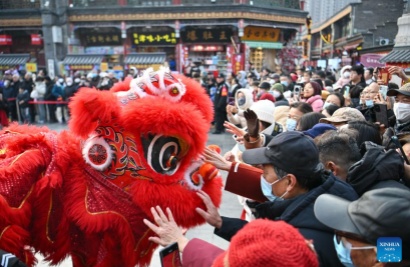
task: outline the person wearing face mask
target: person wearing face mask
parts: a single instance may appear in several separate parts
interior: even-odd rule
[[[258,87],[257,97],[257,101],[262,100],[269,100],[273,102],[277,101],[276,100],[272,93],[271,95],[270,88],[271,90],[271,84],[268,82],[261,82]]]
[[[334,105],[340,107],[344,107],[345,103],[345,100],[342,94],[338,93],[330,93],[327,97],[325,102],[324,104],[324,108],[325,106]]]
[[[275,106],[289,106],[289,102],[284,96],[284,86],[280,83],[275,83],[272,87],[270,92],[274,97],[276,99],[275,104]]]
[[[357,195],[351,186],[335,177],[329,172],[324,170],[319,161],[319,153],[313,139],[300,132],[284,132],[274,137],[266,147],[246,150],[242,157],[244,162],[253,165],[262,165],[262,176],[260,170],[241,163],[216,164],[209,155],[205,154],[205,159],[210,163],[229,171],[226,183],[225,190],[242,195],[248,198],[263,201],[263,197],[269,200],[262,203],[251,203],[256,218],[266,218],[272,220],[282,220],[296,227],[306,239],[312,239],[318,255],[320,266],[330,266],[338,267],[343,266],[339,260],[333,245],[334,232],[317,220],[313,212],[314,201],[322,194],[327,193],[352,201],[357,199]],[[215,227],[215,234],[229,241],[236,232],[248,222],[235,218],[221,217],[216,211],[209,216],[203,216],[209,224]]]
[[[410,190],[406,189],[388,188],[369,190],[356,201],[351,202],[333,195],[324,194],[318,197],[314,205],[314,212],[317,219],[322,223],[335,231],[333,242],[339,258],[343,265],[347,267],[353,266],[358,267],[409,266],[410,262],[410,224],[406,222],[410,221]],[[392,256],[398,255],[391,250],[387,250],[382,240],[378,241],[379,237],[395,237],[401,239],[401,257],[399,260]],[[385,240],[390,243],[389,248],[395,248],[391,246],[396,240]]]
[[[235,106],[231,105],[227,105],[226,109],[227,111],[227,115],[228,121],[236,125],[240,125],[242,129],[246,127],[246,120],[244,117],[243,112],[249,108],[253,103],[253,97],[252,92],[248,89],[240,89],[236,91],[235,100]]]
[[[303,102],[295,102],[290,105],[290,109],[288,114],[288,118],[286,122],[286,130],[289,131],[295,131],[298,123],[300,119],[303,115],[313,111],[312,107],[308,104]]]
[[[58,78],[52,89],[52,94],[55,98],[57,101],[61,101],[61,102],[65,101],[64,81],[64,79],[62,78]],[[68,120],[68,116],[67,112],[66,105],[62,103],[63,104],[57,104],[56,107],[55,115],[58,122],[61,123]],[[63,114],[65,115],[63,118]]]
[[[395,122],[394,129],[396,133],[400,135],[405,133],[410,132],[410,84],[408,83],[404,85],[399,89],[395,89],[387,91],[387,96],[391,97],[395,97],[395,102],[393,108],[394,113],[395,117]]]
[[[340,88],[341,88],[346,85],[350,83],[350,73],[351,67],[352,66],[348,65],[342,68],[340,72],[340,77],[338,81],[336,83],[335,87]]]

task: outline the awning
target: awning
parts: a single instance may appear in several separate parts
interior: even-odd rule
[[[245,44],[251,48],[259,48],[276,49],[281,49],[283,48],[283,44],[279,42],[262,42],[250,41],[246,41]]]
[[[23,65],[27,63],[30,58],[30,55],[28,54],[0,54],[0,65],[3,66],[10,66]]]
[[[409,63],[410,61],[410,49],[406,50],[404,49],[402,50],[394,50],[390,52],[390,53],[379,60],[381,62],[390,62]]]
[[[159,64],[163,64],[166,60],[166,53],[138,53],[134,54],[128,54],[125,59],[125,64],[130,65],[146,65]]]
[[[99,55],[98,55],[78,54],[76,55],[67,55],[63,62],[63,64],[68,65],[93,65],[100,64],[102,61],[104,57],[105,56]]]

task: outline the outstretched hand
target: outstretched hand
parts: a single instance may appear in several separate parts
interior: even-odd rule
[[[179,227],[174,220],[173,215],[170,209],[166,207],[166,210],[168,217],[165,214],[162,209],[158,206],[154,207],[151,207],[151,212],[153,216],[154,220],[156,224],[153,223],[146,219],[142,220],[152,231],[158,235],[157,237],[149,237],[149,240],[158,244],[162,246],[167,246],[177,241],[179,249],[182,252],[189,240],[184,236],[184,230]]]
[[[204,151],[204,155],[205,159],[206,162],[211,164],[218,169],[222,170],[229,171],[232,163],[227,160],[221,155],[215,151],[206,147]]]
[[[244,116],[247,122],[247,126],[248,132],[250,136],[255,138],[259,136],[259,121],[257,115],[253,110],[247,109],[248,110],[244,111]]]
[[[233,124],[227,121],[224,122],[224,127],[228,130],[226,131],[234,135],[235,135],[239,138],[243,138],[243,137],[246,133],[246,131],[242,129],[239,128]]]
[[[206,209],[206,211],[198,207],[195,209],[197,213],[201,215],[206,221],[209,224],[214,227],[218,229],[222,227],[222,219],[216,207],[213,203],[208,194],[207,194],[203,191],[201,190],[197,192],[197,194],[202,200],[205,205]]]

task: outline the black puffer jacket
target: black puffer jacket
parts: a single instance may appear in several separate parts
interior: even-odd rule
[[[383,147],[368,141],[362,144],[361,149],[362,159],[351,166],[348,171],[347,181],[355,190],[359,196],[370,190],[380,187],[379,183],[387,181],[392,181],[388,183],[381,183],[386,185],[386,187],[393,187],[406,188],[402,183],[401,185],[401,180],[404,175],[404,159],[393,149],[385,151]]]
[[[315,217],[313,208],[314,203],[318,196],[325,193],[335,195],[351,201],[355,201],[358,197],[353,188],[348,184],[338,179],[334,175],[330,174],[324,183],[304,194],[294,198],[281,201],[266,202],[256,206],[256,216],[259,218],[267,218],[273,220],[282,220],[290,224],[298,229],[305,239],[312,239],[318,255],[320,266],[342,267],[343,266],[338,259],[333,243],[334,231],[321,223]],[[247,222],[237,219],[223,217],[223,223],[221,229],[214,230],[216,235],[228,240]]]

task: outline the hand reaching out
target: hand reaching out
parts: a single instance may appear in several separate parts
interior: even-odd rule
[[[246,131],[242,129],[239,128],[233,124],[229,122],[225,121],[224,123],[224,127],[228,130],[226,131],[234,135],[235,135],[239,138],[243,137],[246,133]]]
[[[197,192],[197,194],[202,200],[205,205],[206,209],[206,211],[200,208],[199,207],[195,209],[197,213],[201,215],[206,221],[209,224],[214,227],[218,229],[222,227],[222,219],[216,207],[213,203],[208,194],[207,194],[203,191],[201,190]]]
[[[206,162],[211,164],[218,169],[222,170],[229,171],[231,167],[231,162],[230,162],[227,160],[221,155],[215,151],[208,148],[205,148],[204,153],[205,160]]]
[[[158,206],[154,207],[151,207],[151,212],[154,218],[155,224],[146,219],[142,221],[154,232],[159,236],[157,237],[149,237],[149,240],[158,244],[162,246],[166,246],[178,241],[178,245],[180,252],[184,249],[189,240],[183,235],[183,229],[177,226],[172,213],[168,207],[166,210],[168,217],[165,214],[162,209]]]

